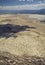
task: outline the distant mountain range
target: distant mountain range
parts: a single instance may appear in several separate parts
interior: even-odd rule
[[[36,12],[36,13],[41,14],[45,14],[45,9],[41,9]]]
[[[24,14],[41,14],[45,15],[45,9],[42,9],[38,10],[0,10],[0,14],[4,14],[8,13],[13,14],[19,14],[17,13]]]
[[[42,9],[38,10],[21,10],[20,13],[24,13],[27,14],[25,13],[30,14],[44,14],[45,16],[45,9]]]

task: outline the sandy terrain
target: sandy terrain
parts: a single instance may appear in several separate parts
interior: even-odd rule
[[[3,52],[8,52],[17,56],[21,56],[22,57],[24,55],[31,56],[44,57],[45,57],[45,25],[42,21],[41,23],[40,21],[45,19],[45,15],[44,18],[43,15],[39,15],[41,17],[42,16],[43,18],[40,19],[40,17],[39,19],[37,15],[27,15],[29,14],[25,15],[27,14],[21,14],[23,15],[19,14],[15,15],[17,14],[13,15],[15,14],[3,14],[5,15],[0,15],[0,51]]]

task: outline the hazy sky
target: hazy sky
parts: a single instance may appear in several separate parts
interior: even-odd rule
[[[28,9],[32,10],[45,9],[45,0],[0,0],[0,10],[25,10],[23,9],[30,10]]]

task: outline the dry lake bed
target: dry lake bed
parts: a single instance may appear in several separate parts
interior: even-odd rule
[[[45,65],[45,15],[31,14],[1,14],[0,17],[0,65]]]

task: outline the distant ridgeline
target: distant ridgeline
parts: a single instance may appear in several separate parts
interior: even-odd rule
[[[38,10],[0,10],[0,14],[41,14],[45,15],[45,9],[42,9]]]

